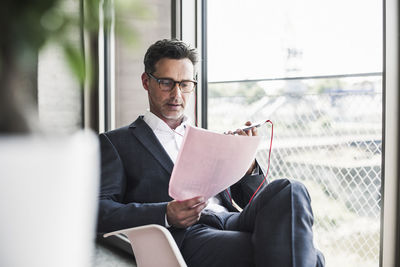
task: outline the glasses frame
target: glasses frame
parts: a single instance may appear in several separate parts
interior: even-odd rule
[[[193,80],[188,80],[176,81],[170,78],[158,78],[153,75],[154,74],[148,73],[146,72],[147,75],[157,81],[160,90],[165,92],[169,92],[173,90],[174,89],[176,84],[178,84],[178,87],[182,93],[190,93],[194,91],[197,85],[197,81]],[[172,87],[168,90],[165,90],[161,89],[161,84],[160,84],[162,80],[168,80],[174,83]],[[194,86],[192,90],[190,91],[184,91],[181,86],[181,82],[182,84],[184,82],[193,82],[194,84]]]

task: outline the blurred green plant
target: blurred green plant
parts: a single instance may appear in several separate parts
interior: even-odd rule
[[[101,23],[106,32],[110,32],[112,26],[115,26],[115,34],[129,44],[134,43],[138,34],[120,17],[135,16],[148,19],[150,12],[140,0],[82,0],[78,1],[44,0],[39,1],[19,0],[1,0],[0,5],[0,31],[2,35],[0,39],[0,133],[29,132],[29,122],[18,108],[23,104],[17,102],[21,91],[28,91],[36,87],[32,83],[20,82],[28,76],[36,75],[37,61],[39,50],[48,42],[54,42],[62,48],[68,65],[80,84],[89,83],[89,88],[93,81],[93,74],[97,69],[98,34]],[[78,31],[83,36],[87,36],[88,48],[70,36],[72,31]],[[68,4],[73,5],[79,4],[79,9],[74,13],[64,6]],[[119,16],[113,20],[113,13],[111,6]],[[100,21],[100,14],[104,15]]]

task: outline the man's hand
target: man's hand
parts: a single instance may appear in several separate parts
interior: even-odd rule
[[[235,132],[236,134],[244,136],[257,136],[257,129],[258,128],[254,127],[250,129],[245,131],[241,129],[237,129]],[[251,174],[253,170],[255,167],[255,160],[254,160],[251,165],[250,167],[246,173],[247,175]],[[246,126],[250,126],[252,123],[249,121],[248,120],[245,124]],[[234,134],[234,132],[230,131],[226,134]]]
[[[197,197],[182,201],[178,201],[174,200],[168,203],[167,208],[167,219],[169,224],[175,227],[180,228],[185,228],[191,226],[199,220],[202,210],[206,207],[207,203],[205,202],[203,197]]]

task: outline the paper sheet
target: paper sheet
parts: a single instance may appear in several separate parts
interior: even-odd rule
[[[207,199],[222,191],[238,181],[243,177],[250,166],[255,157],[257,149],[261,139],[259,136],[248,137],[244,136],[218,134],[204,129],[189,126],[186,131],[171,177],[169,187],[169,195],[176,200],[184,200],[198,196],[202,196]]]

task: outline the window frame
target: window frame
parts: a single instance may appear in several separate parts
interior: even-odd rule
[[[399,136],[399,106],[400,100],[399,89],[399,79],[398,75],[399,67],[399,6],[397,0],[386,0],[384,3],[384,58],[384,86],[383,121],[384,125],[383,142],[383,151],[382,164],[383,168],[382,191],[383,201],[381,221],[381,241],[380,266],[400,266],[400,256],[398,252],[400,248],[400,182],[400,168],[398,164],[400,147]]]
[[[207,0],[194,0],[190,1],[182,0],[171,0],[171,30],[172,28],[171,38],[175,38],[183,41],[196,48],[199,56],[199,61],[197,64],[197,86],[195,92],[194,101],[190,102],[187,108],[187,115],[199,126],[207,129],[207,88],[206,69],[207,65],[206,58],[206,48],[205,44],[206,36],[206,22],[205,18],[206,12]]]

